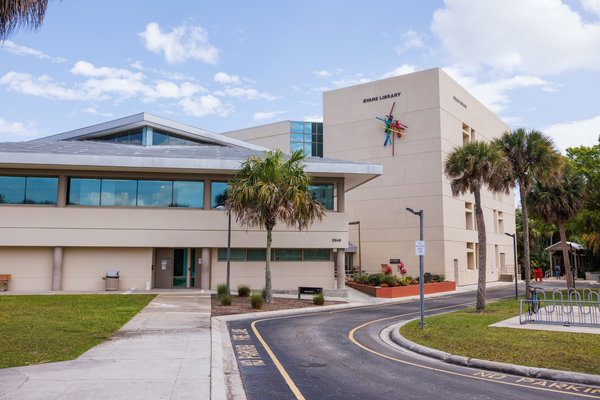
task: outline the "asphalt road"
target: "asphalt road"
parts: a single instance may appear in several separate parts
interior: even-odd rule
[[[419,301],[370,306],[337,311],[229,322],[229,328],[247,395],[250,400],[283,399],[485,399],[533,399],[600,398],[600,388],[507,375],[447,364],[392,347],[381,340],[380,333],[386,326],[419,316]],[[475,292],[425,299],[426,315],[475,306]],[[487,302],[513,297],[515,292],[513,287],[487,291]],[[520,286],[521,296],[524,289]]]

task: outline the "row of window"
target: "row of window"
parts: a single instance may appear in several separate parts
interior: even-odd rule
[[[204,182],[200,181],[164,181],[142,180],[94,179],[70,178],[68,184],[68,193],[67,204],[72,205],[95,206],[164,207],[188,207],[203,208]],[[0,176],[0,204],[46,204],[55,205],[57,201],[58,183],[58,178],[32,177],[16,177]],[[314,199],[319,202],[328,210],[333,210],[333,185],[314,185],[310,187]],[[226,200],[228,186],[226,182],[211,182],[211,208],[216,208]]]
[[[92,139],[97,140],[123,144],[140,145],[193,145],[206,144],[208,143],[200,140],[192,139],[168,132],[154,129],[151,127],[141,127],[130,130],[111,134]]]
[[[292,152],[299,150],[304,151],[308,156],[323,157],[323,123],[297,122],[292,121],[290,127],[291,133],[290,144],[290,148]]]
[[[271,249],[271,261],[330,261],[331,257],[331,251],[328,249]],[[230,259],[232,261],[266,261],[266,249],[249,249],[231,248]],[[227,248],[220,248],[218,251],[218,261],[227,261]]]

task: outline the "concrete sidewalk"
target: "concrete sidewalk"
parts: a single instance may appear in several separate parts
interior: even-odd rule
[[[210,319],[211,305],[210,294],[195,290],[179,290],[181,291],[160,294],[145,308],[118,331],[114,336],[83,354],[75,360],[5,369],[0,369],[0,399],[32,399],[93,399],[104,400],[109,398],[128,399],[210,399],[210,382],[211,344]]]

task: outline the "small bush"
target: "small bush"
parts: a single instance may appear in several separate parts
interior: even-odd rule
[[[320,306],[324,305],[325,300],[323,295],[322,294],[318,294],[313,297],[313,303]]]
[[[223,306],[231,306],[232,304],[232,297],[229,295],[225,295],[220,298],[222,307]]]
[[[221,299],[223,297],[230,296],[230,294],[228,288],[226,284],[219,284],[217,287],[217,294],[219,299]]]
[[[262,309],[263,304],[264,300],[261,294],[259,293],[253,293],[250,299],[252,308],[257,309]]]
[[[238,296],[241,297],[249,297],[251,290],[249,286],[247,285],[243,285],[243,284],[238,286]]]
[[[410,280],[407,278],[403,278],[399,281],[400,285],[405,286],[409,286],[410,282],[409,284]]]
[[[388,285],[390,287],[394,287],[396,284],[396,278],[393,276],[385,276],[381,279],[381,283],[382,285],[384,284]]]
[[[408,275],[404,278],[408,280],[408,281],[412,281],[413,279],[413,277]]]
[[[442,282],[446,281],[446,278],[445,274],[439,274],[438,277],[438,282]]]
[[[360,275],[355,275],[353,279],[354,282],[360,284],[365,284],[367,280],[368,276],[364,274],[358,274]]]
[[[260,294],[264,301],[265,298],[266,300],[266,288],[263,288]]]
[[[373,286],[379,286],[381,282],[381,279],[378,274],[371,274],[373,275],[369,275],[367,280],[367,284]]]

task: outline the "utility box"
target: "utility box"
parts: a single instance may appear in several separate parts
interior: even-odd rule
[[[117,291],[119,288],[119,271],[111,270],[106,270],[106,276],[102,278],[105,280],[105,290],[108,291]]]

